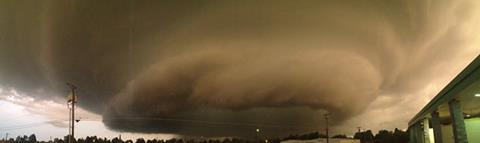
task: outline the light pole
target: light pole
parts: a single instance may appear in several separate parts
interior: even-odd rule
[[[256,138],[255,142],[259,142],[260,138],[259,135],[260,137],[259,133],[260,135],[260,130],[258,127],[256,130]]]

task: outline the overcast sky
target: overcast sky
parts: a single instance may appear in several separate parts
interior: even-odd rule
[[[324,113],[329,113],[333,133],[353,134],[359,126],[365,129],[406,129],[408,120],[412,117],[470,62],[480,53],[480,19],[479,2],[472,0],[449,1],[445,0],[391,0],[288,1],[128,1],[0,1],[0,114],[8,116],[0,116],[0,137],[7,131],[11,136],[35,133],[43,140],[65,135],[68,130],[66,123],[68,111],[65,99],[69,92],[65,82],[72,82],[78,86],[79,103],[78,116],[81,120],[77,126],[79,136],[94,135],[113,137],[121,133],[125,137],[169,138],[177,136],[229,136],[252,137],[256,128],[261,128],[264,136],[284,136],[288,134],[324,130]]]

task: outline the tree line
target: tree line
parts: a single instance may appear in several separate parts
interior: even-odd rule
[[[174,138],[166,140],[149,139],[139,138],[135,140],[123,140],[117,137],[112,139],[102,138],[95,136],[88,136],[85,138],[74,139],[74,143],[266,143],[264,142],[273,143],[279,143],[286,140],[309,140],[321,138],[327,138],[327,136],[318,132],[310,132],[312,133],[298,134],[290,135],[284,138],[272,138],[263,140],[254,140],[242,138],[235,138],[213,139],[180,139]],[[374,135],[371,130],[360,132],[355,133],[355,135],[351,138],[343,134],[331,136],[332,138],[359,139],[363,143],[408,143],[408,136],[407,132],[397,129],[393,130],[395,131],[381,130],[378,133]],[[28,136],[17,136],[15,139],[11,138],[6,141],[8,143],[69,143],[69,139],[70,139],[68,135],[62,139],[56,138],[52,140],[48,141],[37,141],[35,134]]]
[[[360,139],[361,143],[408,143],[409,139],[408,133],[398,129],[396,127],[394,131],[382,130],[378,131],[378,133],[374,135],[373,134],[371,130],[360,132],[355,133],[354,138],[356,139]]]

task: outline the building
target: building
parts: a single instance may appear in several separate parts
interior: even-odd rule
[[[318,139],[306,140],[291,140],[281,141],[281,143],[327,143],[327,142],[326,138],[316,138]],[[338,138],[330,138],[329,141],[329,143],[360,143],[360,140],[356,139],[352,139]]]
[[[409,121],[409,127],[410,143],[416,143],[480,143],[480,72],[480,55],[471,63],[458,75],[443,89],[418,113]]]

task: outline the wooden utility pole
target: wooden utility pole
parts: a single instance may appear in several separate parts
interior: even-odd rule
[[[67,83],[68,86],[70,87],[72,95],[71,96],[70,98],[69,96],[68,102],[71,103],[71,107],[70,111],[71,115],[70,114],[71,118],[71,121],[70,119],[71,125],[70,125],[71,127],[71,131],[69,141],[69,143],[75,143],[73,142],[74,138],[74,131],[75,115],[74,117],[76,98],[77,98],[76,95],[76,91],[77,87],[71,83]]]
[[[328,114],[324,114],[326,122],[326,134],[327,138],[326,139],[327,143],[329,143],[329,131],[328,118],[329,114],[327,113]]]

